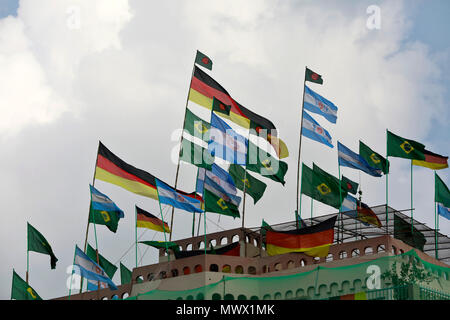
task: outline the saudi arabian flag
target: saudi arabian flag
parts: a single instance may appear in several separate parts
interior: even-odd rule
[[[211,171],[211,167],[214,162],[214,158],[207,149],[186,139],[183,138],[181,147],[180,156],[180,160],[185,162],[190,163],[198,167],[204,168]]]
[[[323,80],[321,76],[308,68],[306,68],[305,76],[305,80],[311,82],[321,84],[323,84]]]
[[[435,202],[443,204],[444,207],[450,208],[450,193],[449,189],[440,177],[435,172]]]
[[[13,270],[12,288],[11,291],[11,299],[18,300],[43,300],[32,287],[28,285],[26,281],[25,281]]]
[[[387,156],[397,157],[401,158],[410,159],[421,160],[425,160],[424,149],[425,151],[425,146],[418,142],[411,140],[406,139],[396,135],[388,131],[387,132]]]
[[[50,245],[43,235],[30,224],[28,222],[27,224],[28,251],[31,251],[45,254],[50,255],[50,261],[51,269],[56,269],[56,263],[58,260],[54,254]]]
[[[208,189],[208,185],[205,186],[203,197],[205,206],[205,212],[211,212],[229,216],[235,217],[240,217],[240,215],[238,207],[229,202],[228,202]]]
[[[99,264],[104,270],[110,279],[112,279],[115,273],[118,268],[116,266],[101,255],[99,253]],[[97,251],[93,248],[91,247],[89,243],[88,242],[86,253],[89,258],[96,262],[97,262]]]
[[[361,141],[360,140],[359,147],[359,155],[366,160],[368,164],[372,167],[377,169],[381,169],[384,174],[388,174],[389,172],[389,162],[388,160],[377,153],[370,148]]]
[[[184,125],[184,131],[188,133],[192,136],[196,137],[206,142],[210,141],[209,140],[209,134],[210,124],[207,122],[203,120],[188,109],[186,109],[186,115]]]
[[[287,163],[279,160],[274,157],[269,153],[261,149],[254,144],[248,140],[248,147],[246,169],[255,172],[265,177],[280,183],[284,186],[285,182],[284,178],[287,172],[288,168]]]
[[[204,54],[197,50],[196,58],[195,59],[195,63],[210,70],[212,70],[212,63],[211,59]]]
[[[121,285],[122,285],[126,284],[131,283],[132,275],[132,271],[130,270],[124,265],[120,262],[120,267]]]
[[[245,184],[245,192],[250,195],[253,199],[255,204],[263,195],[267,186],[265,183],[255,178],[248,173],[249,172],[245,173],[245,169],[241,166],[236,164],[231,164],[228,171],[232,178],[237,188],[243,191],[244,189],[244,182]]]

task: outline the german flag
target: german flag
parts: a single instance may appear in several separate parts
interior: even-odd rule
[[[156,231],[170,233],[171,231],[167,223],[166,223],[159,219],[155,216],[148,212],[136,206],[136,227],[151,229]]]
[[[121,187],[131,192],[157,200],[158,200],[158,197],[156,189],[156,178],[151,174],[143,170],[137,168],[125,162],[114,154],[105,146],[100,141],[99,143],[96,168],[95,173],[95,178]],[[191,193],[187,193],[177,189],[178,192],[186,196],[194,198],[203,201],[202,197],[193,192]]]
[[[290,231],[276,232],[270,229],[266,230],[266,249],[269,256],[277,255],[292,252],[302,252],[310,256],[317,257],[326,257],[328,254],[330,245],[334,242],[334,227],[337,215],[333,217],[315,225]]]
[[[448,168],[448,157],[443,156],[438,154],[436,154],[427,150],[424,150],[425,160],[412,160],[413,165],[426,167],[434,170],[438,170]]]
[[[232,121],[245,128],[249,129],[253,129],[259,134],[262,128],[263,129],[267,130],[267,136],[260,135],[271,143],[280,159],[288,156],[289,154],[287,147],[283,141],[276,137],[276,127],[271,121],[253,112],[241,105],[231,97],[229,93],[217,82],[198,67],[196,65],[191,83],[189,95],[189,100],[194,102],[208,109],[212,108],[214,97],[219,100],[225,105],[230,106],[230,111],[229,115],[221,114],[221,116]],[[274,135],[269,134],[275,132]]]

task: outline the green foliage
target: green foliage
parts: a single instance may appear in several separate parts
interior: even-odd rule
[[[416,262],[412,258],[409,263],[402,262],[400,266],[400,272],[398,272],[397,261],[393,262],[391,269],[386,271],[381,275],[382,279],[391,281],[394,287],[402,286],[412,284],[419,284],[424,282],[427,284],[431,282],[434,278],[433,274],[423,268],[420,268]]]

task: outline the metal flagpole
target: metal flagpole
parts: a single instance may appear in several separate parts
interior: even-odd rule
[[[411,170],[411,232],[414,237],[413,219],[413,163],[411,159],[411,166],[410,164]]]
[[[342,236],[341,238],[342,244],[343,242],[343,219],[341,210],[342,208],[342,199],[341,182],[342,177],[341,179],[340,166],[338,161],[338,172],[339,184],[339,188],[340,202],[339,211],[340,223]],[[339,231],[338,234],[339,236]]]
[[[389,171],[385,174],[386,178],[386,233],[389,234],[389,220],[388,203],[388,177],[390,170],[389,162],[387,152],[388,154],[388,145],[387,134],[388,130],[386,128],[386,160],[388,167]]]
[[[195,58],[194,61],[191,77],[188,93],[185,106],[185,111],[183,123],[183,129],[180,138],[180,146],[178,154],[178,160],[174,187],[176,190],[177,186],[179,173],[180,163],[180,154],[182,146],[183,133],[184,129],[187,112],[187,108],[190,94],[190,89],[192,84],[192,80],[195,69]],[[173,231],[174,211],[175,207],[172,207],[171,220],[170,230]],[[171,232],[169,237],[169,241],[171,241],[172,233],[174,232]]]
[[[136,265],[136,269],[138,266],[138,253],[137,234],[137,208],[135,204],[135,249]],[[163,222],[164,224],[164,221]]]
[[[28,235],[28,222],[27,225],[27,263],[26,278],[26,282],[28,285],[29,281],[29,247],[28,240],[29,242]]]
[[[439,217],[437,213],[436,194],[436,185],[435,187],[434,203],[435,215],[435,258],[438,259],[438,229]],[[436,172],[434,169],[434,174],[435,180],[436,182]]]
[[[75,246],[73,262],[72,267],[71,279],[69,289],[68,301],[69,299],[70,301],[71,293],[73,278],[74,268],[76,253],[76,246]]]
[[[168,250],[168,246],[167,241],[165,228],[163,215],[161,205],[159,198],[158,186],[156,189],[158,198],[158,202],[159,204],[161,217],[163,229],[165,242],[166,250],[168,257],[168,262],[170,262],[170,254]],[[171,228],[171,232],[172,234],[172,230]]]
[[[303,90],[303,94],[301,112],[300,128],[299,143],[298,163],[297,174],[297,187],[296,196],[297,208],[296,206],[297,212],[301,212],[299,210],[299,205],[300,201],[299,198],[301,195],[299,194],[300,188],[299,183],[300,185],[300,166],[301,150],[302,132],[302,128],[304,104],[305,91],[306,77],[306,67],[305,65],[305,70]],[[299,224],[296,220],[297,230]]]
[[[195,212],[193,212],[193,216],[192,229],[192,237],[194,237],[195,229]],[[199,172],[200,168],[198,166],[197,170],[196,185],[195,189],[195,193],[197,193],[198,187],[198,180]]]

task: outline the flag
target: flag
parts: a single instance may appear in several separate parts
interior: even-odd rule
[[[424,150],[425,152],[425,146],[418,142],[412,140],[408,140],[392,133],[387,130],[387,156],[403,158],[415,160],[420,160],[424,161],[425,159]]]
[[[369,165],[365,159],[342,144],[338,140],[338,161],[340,166],[349,167],[355,169],[360,170],[372,176],[377,177],[381,177],[381,170],[374,168]]]
[[[330,245],[334,242],[334,227],[337,215],[333,217],[315,225],[290,231],[278,232],[270,230],[266,230],[266,245],[267,255],[272,256],[292,252],[302,252],[310,256],[317,257],[326,257],[328,254]]]
[[[357,199],[351,195],[349,193],[344,199],[341,206],[341,212],[351,217],[356,219],[357,217]]]
[[[212,212],[225,215],[231,216],[235,218],[240,216],[238,208],[239,207],[234,204],[225,200],[212,189],[210,185],[205,184],[205,187],[203,196],[205,208],[205,212]]]
[[[196,192],[199,194],[203,195],[204,189],[204,183],[206,175],[206,169],[204,168],[198,168],[197,178],[196,183]]]
[[[210,141],[209,140],[209,134],[210,124],[199,117],[187,108],[186,109],[186,113],[184,125],[184,131],[188,133],[192,136],[199,138],[206,142]]]
[[[117,231],[119,220],[124,217],[124,213],[109,197],[102,193],[91,185],[90,186],[91,198],[91,202],[89,218],[89,222],[102,225],[106,225],[110,231],[115,232]]]
[[[122,285],[126,284],[131,283],[132,277],[132,271],[130,270],[124,265],[120,262],[120,267],[121,285]]]
[[[217,112],[223,115],[229,116],[230,114],[231,109],[231,105],[227,105],[215,97],[213,97],[212,107],[212,111]]]
[[[145,228],[161,232],[171,233],[171,231],[167,223],[162,221],[158,218],[150,213],[142,209],[137,206],[135,206],[136,210],[136,226],[140,228]]]
[[[321,96],[315,92],[305,85],[304,104],[304,109],[317,114],[321,115],[325,118],[332,123],[336,123],[337,119],[337,112],[338,108],[330,101]]]
[[[437,204],[437,210],[438,214],[450,220],[450,192],[447,186],[446,185],[439,176],[435,172],[435,201]]]
[[[221,158],[231,163],[236,163],[245,165],[248,141],[242,136],[238,134],[227,124],[216,115],[211,112],[211,119],[210,140],[208,145],[208,149],[212,156]]]
[[[75,258],[74,265],[79,267],[78,268],[74,268],[76,272],[79,272],[81,276],[89,280],[92,280],[96,282],[100,282],[100,284],[105,283],[113,290],[117,290],[117,288],[110,278],[109,278],[104,270],[95,262],[90,258],[80,249],[76,245],[75,252]]]
[[[157,189],[159,201],[161,204],[165,204],[170,205],[176,208],[184,210],[190,212],[204,212],[201,208],[201,201],[197,199],[187,196],[178,192],[165,183],[156,178]]]
[[[377,227],[381,227],[382,226],[381,222],[373,210],[371,210],[369,206],[364,203],[360,201],[358,201],[357,206],[357,212],[358,214],[356,219],[362,222],[366,225],[370,225],[369,224],[373,225]]]
[[[212,70],[212,61],[205,55],[199,51],[197,50],[196,58],[195,59],[195,63],[210,70]]]
[[[213,248],[211,244],[211,248],[206,250],[206,254],[220,255],[233,256],[240,256],[240,244],[239,242],[235,242],[218,248]],[[176,259],[180,259],[194,256],[203,255],[205,254],[205,250],[192,250],[190,251],[178,251],[174,252]]]
[[[322,127],[305,111],[303,111],[302,130],[302,135],[310,139],[317,141],[326,145],[333,148],[332,139],[330,133]]]
[[[198,167],[203,168],[210,169],[212,164],[214,162],[214,158],[207,149],[186,139],[182,138],[180,154],[180,160],[185,162],[190,163]],[[209,135],[208,138],[209,140]]]
[[[108,277],[112,279],[114,275],[118,268],[112,263],[102,256],[102,255],[98,254],[99,261],[99,265],[103,268]],[[97,261],[97,250],[91,247],[89,243],[87,245],[86,255],[91,259],[94,261]]]
[[[244,168],[239,165],[231,164],[229,168],[229,172],[234,181],[237,188],[243,191],[244,189],[244,183],[245,185],[245,192],[250,195],[253,199],[255,205],[263,195],[266,189],[267,185],[263,182],[255,178],[248,173],[246,173]]]
[[[323,84],[323,80],[321,76],[321,75],[318,74],[306,67],[305,76],[305,80],[311,82],[321,84]]]
[[[14,268],[13,271],[12,286],[11,293],[11,299],[18,300],[43,300],[33,288],[14,271]]]
[[[384,174],[388,174],[389,172],[389,161],[385,158],[383,157],[379,154],[375,152],[361,141],[359,141],[359,155],[368,163],[370,167],[378,169],[381,169]]]
[[[241,201],[241,197],[237,196],[237,191],[234,182],[229,183],[223,179],[221,179],[225,177],[223,175],[220,179],[218,175],[215,175],[219,172],[216,168],[215,172],[207,171],[206,170],[206,174],[204,184],[205,184],[204,188],[208,190],[224,200],[225,202],[230,203],[237,207],[238,207]],[[226,173],[231,181],[233,180],[230,175],[225,171],[219,167],[222,170]]]
[[[348,192],[356,195],[357,193],[358,187],[358,183],[355,182],[344,176],[342,176],[341,181],[341,187]]]
[[[212,99],[215,97],[227,105],[231,105],[230,116],[220,115],[247,129],[253,128],[250,133],[259,135],[263,128],[264,129],[271,133],[269,134],[261,136],[270,142],[280,159],[288,156],[289,154],[285,143],[278,138],[276,128],[271,121],[253,112],[241,105],[231,97],[227,91],[223,87],[207,74],[197,67],[195,67],[189,94],[189,100],[198,104],[208,109],[212,110]]]
[[[284,185],[285,183],[284,178],[287,172],[288,168],[288,164],[285,162],[277,159],[270,154],[256,146],[256,145],[249,141],[248,146],[246,169],[250,171],[255,172],[265,177],[280,183]]]
[[[425,167],[435,170],[438,170],[448,168],[448,157],[440,155],[434,153],[424,149],[424,152],[425,160],[417,160],[413,159],[412,162],[413,165]]]
[[[29,223],[27,221],[27,251],[31,251],[46,254],[50,256],[50,261],[51,269],[56,269],[56,263],[58,260],[55,255],[50,245],[43,235]]]
[[[179,245],[173,242],[155,241],[140,241],[139,243],[145,244],[146,245],[151,246],[158,249],[170,249],[174,251],[174,252],[179,251]]]
[[[405,221],[400,217],[394,214],[394,238],[398,239],[409,245],[422,251],[423,251],[426,240],[424,234],[418,231],[414,226],[411,231],[411,224]]]

